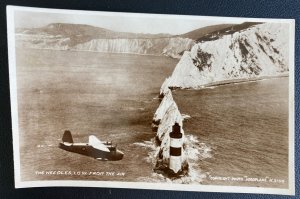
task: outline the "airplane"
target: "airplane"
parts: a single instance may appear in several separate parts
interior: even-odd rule
[[[112,142],[104,142],[100,141],[97,137],[93,135],[89,136],[89,140],[88,143],[74,143],[73,140],[71,132],[68,130],[66,130],[63,135],[62,140],[63,141],[59,143],[59,148],[72,152],[92,157],[98,160],[102,160],[107,161],[105,160],[115,161],[120,160],[123,158],[124,154],[121,150],[117,150],[116,145],[113,145]]]

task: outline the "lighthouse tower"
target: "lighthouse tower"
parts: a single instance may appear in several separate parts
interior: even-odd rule
[[[176,173],[177,173],[181,170],[182,166],[182,152],[183,138],[182,140],[183,135],[181,132],[181,128],[179,124],[177,123],[175,123],[172,128],[172,132],[169,134],[170,138],[170,155],[169,168],[175,172]]]

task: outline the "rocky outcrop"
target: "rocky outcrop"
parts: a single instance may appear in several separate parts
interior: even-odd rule
[[[156,169],[162,171],[167,171],[167,173],[170,173],[169,167],[170,155],[170,133],[172,132],[172,128],[175,123],[179,123],[181,130],[182,135],[183,133],[183,144],[185,141],[183,126],[183,121],[184,119],[178,108],[178,107],[173,98],[170,88],[166,93],[154,115],[153,121],[152,125],[157,127],[156,137],[157,151],[157,157]],[[188,166],[185,151],[182,147],[183,152],[181,158],[182,165],[182,169],[177,173],[182,173],[187,171]]]
[[[266,23],[253,26],[245,30],[233,33],[234,34],[219,35],[218,39],[214,40],[201,42],[194,45],[190,52],[186,51],[181,58],[170,77],[166,79],[161,88],[161,94],[165,93],[170,88],[178,87],[181,88],[197,88],[212,83],[230,80],[243,79],[248,79],[269,76],[275,76],[288,73],[288,33],[289,29],[287,24],[271,23]]]

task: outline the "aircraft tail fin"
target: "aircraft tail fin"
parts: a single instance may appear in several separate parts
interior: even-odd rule
[[[73,139],[70,131],[69,130],[65,130],[65,131],[63,135],[62,141],[65,142],[73,143]]]

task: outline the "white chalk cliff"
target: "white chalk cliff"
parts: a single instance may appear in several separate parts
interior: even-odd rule
[[[173,99],[171,90],[169,89],[164,96],[158,108],[155,113],[153,120],[154,124],[152,125],[158,125],[156,136],[156,140],[157,139],[159,143],[157,149],[157,158],[159,165],[159,166],[163,165],[167,168],[169,163],[170,157],[170,138],[169,134],[172,132],[172,128],[175,123],[179,124],[181,128],[181,132],[183,135],[183,142],[185,142],[184,131],[182,127],[183,127],[183,117],[180,112],[177,105]],[[183,152],[181,158],[183,168],[186,164],[187,166],[186,157],[187,157],[184,151]],[[184,148],[181,149],[184,150]]]
[[[186,51],[181,58],[170,77],[166,79],[161,88],[161,94],[165,93],[168,89],[173,87],[186,88],[198,88],[204,85],[216,82],[230,80],[241,79],[245,79],[268,76],[275,76],[283,74],[288,74],[288,54],[289,46],[288,37],[289,28],[288,24],[272,23],[266,23],[250,27],[244,30],[238,31],[232,34],[225,34],[214,40],[200,42],[194,45],[190,51]]]
[[[175,58],[180,58],[185,50],[190,50],[195,43],[194,40],[187,38],[177,37],[173,37],[175,38],[170,38],[168,44],[167,42],[167,46],[165,46],[162,53],[167,56]]]
[[[237,31],[227,30],[223,31],[224,35],[217,35],[211,34],[206,39],[199,42],[192,47],[191,51],[185,51],[170,77],[166,78],[160,89],[160,96],[163,97],[161,102],[153,117],[153,126],[157,128],[156,137],[160,142],[158,147],[157,160],[158,163],[162,162],[167,164],[169,160],[170,139],[169,135],[175,122],[179,123],[182,129],[184,117],[181,114],[172,96],[172,88],[197,88],[217,82],[243,80],[288,74],[288,55],[289,45],[288,36],[289,28],[288,24],[268,23],[245,27]],[[183,164],[188,165],[188,151],[184,146],[183,149]]]
[[[33,29],[18,29],[15,35],[16,41],[16,46],[20,48],[48,49],[55,50],[91,51],[96,52],[119,53],[145,54],[156,55],[164,55],[175,58],[180,58],[184,51],[189,50],[195,44],[194,40],[177,36],[158,34],[140,34],[116,32],[101,28],[77,24],[51,24],[45,27]]]

